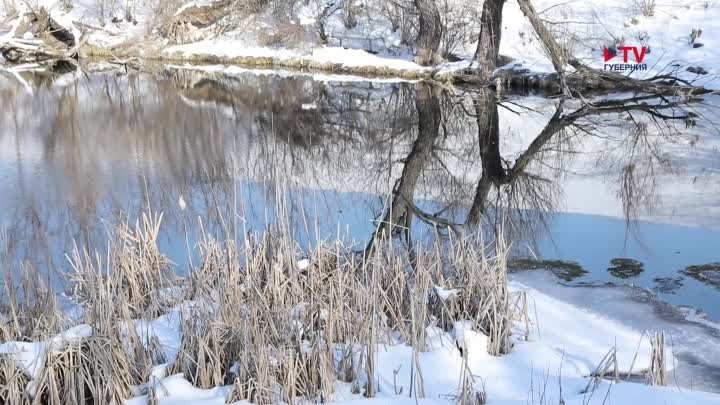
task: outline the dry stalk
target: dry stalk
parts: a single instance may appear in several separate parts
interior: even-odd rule
[[[651,347],[651,363],[647,375],[647,381],[649,385],[658,386],[663,386],[667,384],[666,373],[666,366],[665,337],[664,332],[658,332],[650,339]]]

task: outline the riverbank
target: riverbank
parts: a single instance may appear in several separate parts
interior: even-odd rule
[[[429,66],[422,66],[415,62],[413,47],[399,38],[402,33],[381,19],[364,17],[356,28],[343,27],[341,16],[332,16],[329,20],[332,32],[324,43],[318,41],[312,9],[300,8],[291,27],[284,26],[271,15],[262,13],[243,16],[218,33],[223,21],[193,31],[188,43],[177,44],[162,35],[164,28],[158,21],[158,11],[147,4],[139,6],[132,20],[117,18],[98,25],[99,11],[95,3],[80,3],[67,10],[54,0],[45,0],[37,4],[74,39],[68,51],[75,51],[80,58],[99,57],[118,63],[138,64],[152,61],[236,65],[267,68],[307,69],[372,77],[394,77],[407,80],[428,79],[451,82],[458,73],[471,66],[475,45],[472,35],[459,43],[450,58],[458,62],[443,62]],[[720,28],[715,25],[720,19],[720,7],[713,4],[704,5],[682,0],[654,6],[653,15],[641,15],[637,9],[620,7],[624,2],[608,4],[601,7],[575,3],[561,12],[553,0],[536,1],[537,8],[561,21],[570,14],[586,22],[572,21],[567,23],[564,35],[571,36],[574,56],[586,66],[604,69],[603,48],[620,42],[647,47],[643,61],[647,69],[623,72],[635,78],[649,78],[659,75],[670,75],[697,85],[713,87],[718,73],[715,67],[720,65],[720,54],[711,45]],[[511,70],[517,75],[543,75],[555,71],[516,4],[510,2],[505,6],[503,34],[500,51],[506,64],[500,69]],[[43,36],[23,20],[28,7],[19,5],[0,19],[1,43],[37,54],[44,52],[59,58],[68,52],[58,52],[43,45]],[[204,6],[202,2],[191,2],[162,18],[179,19],[188,9]],[[603,34],[596,32],[597,23],[607,28]],[[567,72],[575,70],[567,65]]]

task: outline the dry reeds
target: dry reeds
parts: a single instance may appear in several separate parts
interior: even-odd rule
[[[145,214],[133,226],[123,225],[117,228],[106,259],[77,248],[69,256],[76,299],[83,301],[84,323],[92,329],[92,334],[47,352],[40,375],[32,383],[35,404],[74,403],[115,404],[130,395],[131,387],[140,387],[151,402],[156,400],[156,387],[150,374],[151,368],[169,360],[167,374],[181,373],[194,385],[201,388],[232,385],[227,401],[245,400],[258,404],[330,401],[337,379],[351,383],[355,392],[372,398],[377,392],[377,346],[395,341],[390,336],[400,336],[413,350],[411,396],[424,397],[423,371],[420,367],[419,354],[426,350],[426,327],[435,323],[450,331],[458,321],[470,320],[474,329],[489,336],[488,352],[496,356],[510,351],[510,310],[505,263],[505,246],[498,240],[490,249],[478,238],[457,239],[431,248],[418,247],[410,254],[394,246],[391,241],[377,240],[370,253],[361,254],[339,241],[318,243],[311,252],[301,252],[288,231],[277,228],[262,236],[246,235],[240,240],[219,241],[204,235],[197,246],[201,261],[181,283],[173,279],[170,262],[158,251],[157,241],[162,215]],[[180,313],[181,340],[177,358],[166,358],[152,330],[139,330],[134,319],[152,320],[173,308]],[[0,393],[5,398],[23,399],[28,376],[7,366],[0,368],[0,378],[8,388]],[[18,337],[18,332],[9,332],[5,322],[1,333]],[[297,261],[306,254],[307,262]]]
[[[0,403],[5,404],[30,405],[31,401],[30,395],[24,390],[29,381],[28,375],[12,360],[4,356],[0,356]]]
[[[662,386],[666,385],[667,380],[666,377],[666,363],[665,340],[665,336],[664,332],[654,333],[654,336],[650,338],[651,350],[651,362],[650,367],[647,373],[647,381],[649,385],[657,386],[656,385]]]
[[[5,271],[4,278],[4,299],[0,301],[0,343],[15,340],[43,340],[59,332],[63,328],[55,294],[48,286],[46,282],[33,267],[26,263],[21,263],[19,270],[19,281],[16,283],[11,271]]]
[[[174,277],[168,260],[158,251],[157,240],[163,214],[156,215],[151,212],[141,216],[132,227],[126,222],[121,222],[115,230],[106,263],[97,255],[93,256],[86,250],[81,250],[76,247],[68,257],[72,270],[69,278],[73,285],[76,298],[87,302],[93,310],[110,302],[123,304],[114,306],[118,313],[110,313],[112,319],[155,318],[173,306],[172,298],[168,303],[167,289],[171,288]]]
[[[40,374],[33,382],[35,404],[91,404],[96,405],[107,404],[120,405],[130,394],[130,378],[131,374],[123,352],[123,345],[119,342],[112,342],[101,336],[93,336],[47,352],[44,366]]]

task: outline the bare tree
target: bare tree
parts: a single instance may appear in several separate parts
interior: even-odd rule
[[[477,49],[475,55],[475,59],[479,66],[479,74],[482,80],[486,80],[490,78],[494,69],[496,68],[501,38],[501,33],[502,13],[505,0],[485,0],[481,17],[481,25]]]
[[[328,40],[327,34],[325,28],[328,19],[337,11],[350,6],[345,4],[350,2],[346,0],[338,0],[327,3],[320,14],[317,19],[317,25],[320,38],[321,42],[325,44]]]
[[[421,65],[430,65],[440,63],[442,60],[439,50],[443,30],[441,18],[437,5],[434,0],[414,0],[414,4],[419,14],[419,22],[418,35],[416,43],[416,54],[415,61]]]

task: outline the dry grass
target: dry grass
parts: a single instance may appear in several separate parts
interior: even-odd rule
[[[71,343],[63,347],[47,353],[44,366],[39,376],[35,381],[35,403],[48,404],[92,404],[97,405],[104,404],[121,405],[123,400],[129,397],[130,391],[130,372],[125,353],[121,342],[102,335],[96,334],[77,343]]]
[[[106,258],[77,248],[69,255],[74,292],[84,309],[83,323],[92,326],[93,335],[48,351],[36,384],[35,399],[38,404],[65,403],[119,404],[138,385],[150,398],[155,396],[153,384],[147,384],[152,367],[170,360],[168,373],[182,373],[198,388],[233,385],[227,401],[247,400],[259,404],[331,400],[336,379],[352,383],[355,391],[371,398],[377,393],[376,358],[378,345],[391,342],[390,335],[400,336],[413,348],[412,395],[424,396],[423,371],[419,366],[418,354],[426,350],[426,326],[437,323],[449,331],[457,320],[472,320],[476,328],[489,336],[489,353],[497,355],[510,351],[510,321],[505,263],[505,245],[496,242],[491,249],[476,238],[454,240],[430,249],[418,247],[411,256],[390,241],[378,240],[370,253],[361,254],[339,241],[321,243],[309,253],[309,266],[301,268],[297,262],[302,253],[287,231],[278,228],[262,236],[244,235],[237,246],[233,240],[222,242],[204,236],[198,244],[201,261],[183,281],[176,281],[171,275],[171,264],[158,250],[157,241],[162,215],[145,214],[132,226],[126,223],[116,228]],[[155,319],[183,301],[192,302],[181,307],[181,346],[176,359],[167,359],[152,334],[136,329],[131,319]],[[46,338],[61,329],[54,317],[39,323],[39,309],[13,301],[11,313],[24,312],[16,317],[19,328],[6,321],[2,328],[3,339],[26,340],[37,335]],[[13,361],[0,361],[1,396],[23,402],[28,376],[14,368]],[[436,291],[456,289],[457,293],[444,300]]]
[[[646,17],[651,17],[655,15],[655,11],[657,4],[656,0],[634,0],[633,5],[634,10],[639,14]]]
[[[196,301],[211,304],[195,306],[183,321],[183,334],[181,354],[171,367],[171,372],[183,372],[195,385],[206,388],[233,382],[232,400],[248,400],[254,403],[295,402],[299,400],[325,401],[331,398],[335,379],[351,382],[364,396],[373,397],[376,391],[374,371],[376,346],[387,341],[390,332],[397,332],[418,352],[425,351],[425,327],[432,322],[434,312],[441,316],[448,329],[456,320],[473,319],[478,328],[490,336],[492,354],[509,352],[509,325],[504,254],[488,257],[474,240],[463,240],[452,244],[447,255],[439,251],[418,251],[414,265],[405,254],[380,241],[369,256],[359,255],[339,242],[321,244],[311,252],[310,266],[302,270],[296,263],[300,252],[284,232],[267,234],[264,238],[248,237],[241,252],[235,252],[235,244],[206,241],[202,245],[203,260],[197,271],[190,276],[189,297]],[[465,286],[448,307],[426,297],[434,291],[433,286]],[[422,397],[422,370],[415,369],[415,388]]]
[[[168,259],[159,252],[157,241],[163,215],[144,214],[133,226],[123,221],[115,230],[115,237],[105,264],[98,255],[93,256],[86,250],[81,251],[76,247],[68,258],[72,268],[70,276],[76,298],[89,302],[92,309],[102,306],[109,299],[126,305],[115,306],[116,313],[112,313],[114,319],[132,319],[141,318],[152,319],[164,313],[170,305],[164,301],[166,289],[172,286],[174,277]]]

